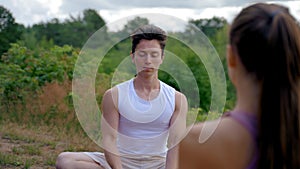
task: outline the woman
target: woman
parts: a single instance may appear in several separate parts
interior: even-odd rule
[[[179,165],[181,169],[190,169],[197,168],[210,169],[214,168],[219,169],[243,169],[248,168],[271,169],[275,168],[286,169],[300,169],[300,140],[299,105],[300,90],[299,86],[300,74],[300,36],[299,23],[292,17],[287,8],[279,5],[271,4],[257,3],[243,9],[235,19],[230,30],[230,43],[227,49],[227,64],[229,72],[229,76],[236,89],[237,100],[236,105],[231,112],[225,113],[213,134],[205,143],[198,143],[199,136],[202,131],[203,124],[198,124],[193,127],[187,136],[180,144],[180,156]],[[212,125],[218,121],[211,121]]]

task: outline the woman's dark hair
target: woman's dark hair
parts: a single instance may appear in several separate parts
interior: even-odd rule
[[[240,58],[247,71],[255,76],[257,80],[261,85],[260,106],[260,110],[258,120],[258,156],[257,168],[262,169],[272,169],[276,168],[285,169],[300,169],[300,118],[299,114],[300,110],[300,90],[299,86],[300,74],[300,29],[298,23],[291,15],[288,9],[282,6],[271,4],[258,3],[245,8],[236,18],[233,23],[230,30],[230,42],[233,48]]]
[[[156,26],[152,25],[143,25],[135,30],[131,35],[132,43],[132,51],[130,52],[134,53],[137,45],[139,44],[140,40],[144,39],[147,40],[158,40],[159,43],[162,50],[163,52],[164,50],[167,38],[166,32],[160,28]]]

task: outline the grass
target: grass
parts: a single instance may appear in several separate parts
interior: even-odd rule
[[[1,137],[4,139],[10,140],[12,141],[19,142],[21,141],[27,143],[34,143],[35,140],[31,138],[25,136],[17,135],[14,133],[6,133]]]
[[[21,164],[19,157],[17,155],[4,153],[5,152],[0,152],[0,166],[3,167],[9,166],[14,167],[20,166]]]
[[[17,168],[23,169],[30,168],[55,168],[55,162],[58,154],[64,151],[101,151],[101,149],[94,143],[82,132],[71,132],[57,127],[49,126],[41,126],[29,127],[26,125],[20,125],[19,123],[7,122],[0,122],[0,168],[6,168],[10,169]]]
[[[52,156],[46,158],[44,162],[44,165],[49,166],[54,166],[56,161],[57,156],[56,155],[52,155]]]
[[[63,127],[63,124],[57,125],[51,125],[44,123],[38,125],[34,124],[23,124],[19,122],[13,122],[1,120],[0,123],[0,168],[6,168],[10,169],[21,168],[19,169],[34,168],[32,169],[39,168],[43,169],[46,168],[55,168],[56,159],[59,153],[66,151],[76,152],[81,151],[102,151],[83,131],[75,128],[69,128],[66,126]],[[190,118],[195,120],[195,112],[191,112]],[[202,115],[200,119],[205,119],[206,115]],[[196,119],[199,120],[199,115]]]
[[[45,85],[37,92],[28,92],[24,100],[4,100],[0,98],[0,168],[6,168],[11,169],[20,168],[22,169],[27,168],[40,169],[55,168],[56,159],[59,153],[66,151],[102,151],[85,133],[82,129],[78,121],[72,105],[66,99],[71,91],[71,81],[66,81],[62,83],[53,82]]]
[[[36,155],[41,155],[41,150],[39,146],[37,145],[20,145],[22,146],[14,147],[12,148],[12,152],[15,154],[21,155],[19,154],[33,155],[31,156]]]

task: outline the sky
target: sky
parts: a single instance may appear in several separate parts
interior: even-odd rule
[[[164,23],[168,22],[168,27],[166,28],[172,31],[176,31],[176,29],[182,29],[182,26],[178,26],[178,20],[185,22],[191,19],[212,18],[213,16],[224,17],[229,22],[231,22],[238,12],[244,7],[255,2],[261,2],[276,3],[284,5],[290,8],[291,13],[300,21],[300,0],[275,0],[271,1],[267,0],[190,0],[0,0],[0,4],[10,11],[13,15],[17,23],[20,23],[29,26],[37,23],[49,21],[54,18],[57,18],[63,21],[71,16],[77,16],[83,13],[81,12],[86,9],[93,9],[99,12],[100,16],[106,21],[110,30],[117,30],[122,29],[122,27],[125,23],[139,14],[152,13],[162,15],[166,15],[178,18],[179,19],[171,19],[167,17],[157,17],[152,22],[150,18],[150,23],[156,24],[157,22]],[[118,21],[118,25],[114,23]]]

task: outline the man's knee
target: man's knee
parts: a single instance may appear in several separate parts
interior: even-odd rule
[[[65,169],[69,166],[68,163],[70,163],[72,160],[71,156],[73,155],[69,152],[63,152],[59,154],[56,160],[56,169]]]

